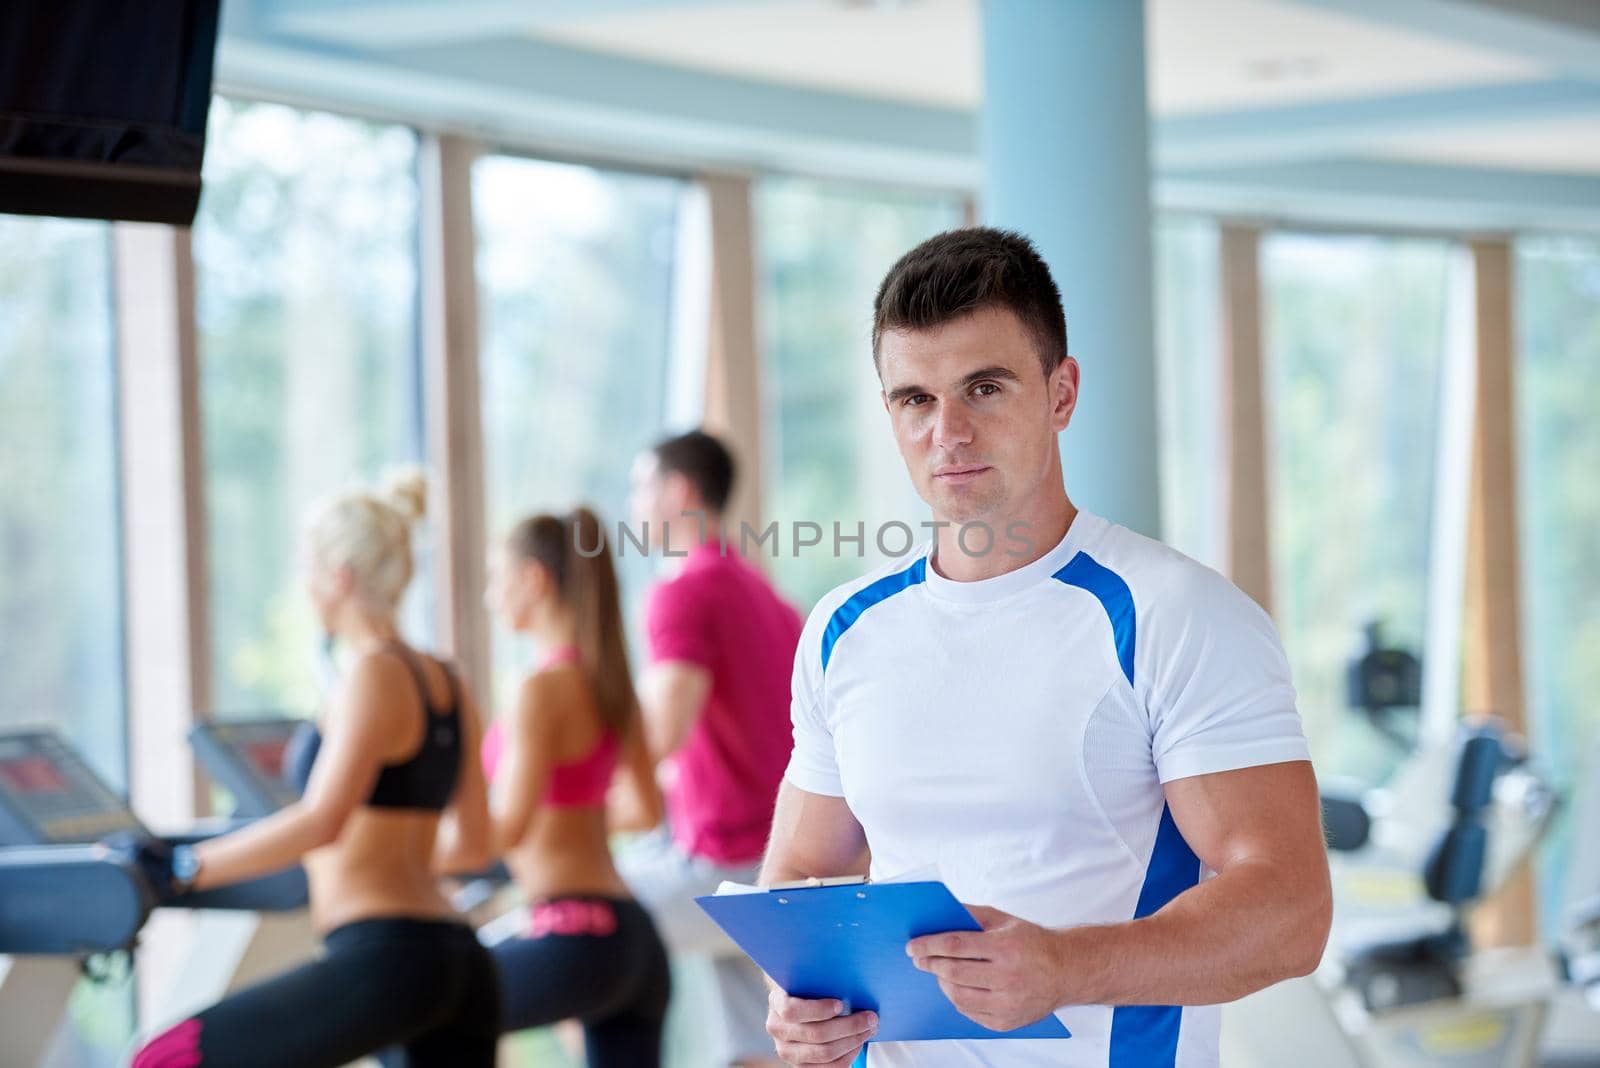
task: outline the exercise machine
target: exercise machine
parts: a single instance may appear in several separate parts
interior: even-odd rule
[[[0,733],[0,966],[0,1064],[23,1066],[38,1064],[54,1036],[86,960],[99,954],[135,951],[140,932],[159,900],[132,859],[96,843],[119,833],[156,838],[68,744],[51,730]],[[188,894],[163,905],[172,908],[230,912],[286,911],[304,907],[306,896],[305,874],[297,867],[231,887]],[[202,840],[221,830],[211,825],[163,838],[172,845]]]
[[[173,964],[142,1030],[155,1030],[192,1014],[235,991],[298,965],[314,956],[320,943],[310,921],[303,872],[298,894],[271,909],[203,908],[186,917],[182,954]],[[282,773],[302,720],[284,719],[203,722],[192,729],[188,738],[203,773],[215,784],[227,790],[234,802],[229,818],[202,823],[194,836],[210,837],[271,814],[298,797],[298,791]]]
[[[1536,1063],[1550,1001],[1563,984],[1553,957],[1539,948],[1474,950],[1467,933],[1468,911],[1500,885],[1544,833],[1555,807],[1554,796],[1517,746],[1492,722],[1466,727],[1452,744],[1420,749],[1387,787],[1359,796],[1324,798],[1335,886],[1336,918],[1329,949],[1317,973],[1255,994],[1225,1011],[1225,1053],[1241,1063],[1268,1065],[1295,1063],[1298,1068],[1512,1068]]]

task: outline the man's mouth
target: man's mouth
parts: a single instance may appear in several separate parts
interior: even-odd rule
[[[971,480],[992,469],[987,465],[968,464],[970,465],[952,465],[936,469],[934,473],[934,479],[950,483],[958,483]]]

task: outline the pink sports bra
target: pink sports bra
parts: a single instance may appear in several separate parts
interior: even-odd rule
[[[583,758],[553,767],[549,784],[541,803],[553,807],[574,807],[603,805],[617,762],[619,746],[616,736],[607,729],[598,744]],[[482,743],[481,754],[486,774],[492,780],[496,774],[504,755],[505,739],[502,720],[497,720],[487,729]],[[552,650],[541,659],[537,671],[558,664],[578,663],[579,654],[575,647],[563,646]]]

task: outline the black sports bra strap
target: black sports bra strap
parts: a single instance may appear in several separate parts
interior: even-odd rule
[[[421,702],[425,711],[431,714],[434,710],[426,677],[413,652],[402,643],[397,641],[388,643],[388,648],[397,653],[405,663],[416,684]]]
[[[459,675],[453,662],[442,659],[438,661],[446,676],[450,701],[450,714],[459,714],[461,707],[461,695]]]

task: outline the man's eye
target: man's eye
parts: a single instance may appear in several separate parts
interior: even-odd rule
[[[988,382],[978,384],[975,388],[976,392],[983,396],[989,396],[999,392],[1000,388],[997,383]]]
[[[929,395],[923,394],[918,394],[906,398],[904,402],[907,406],[919,406],[926,401],[932,399]]]

